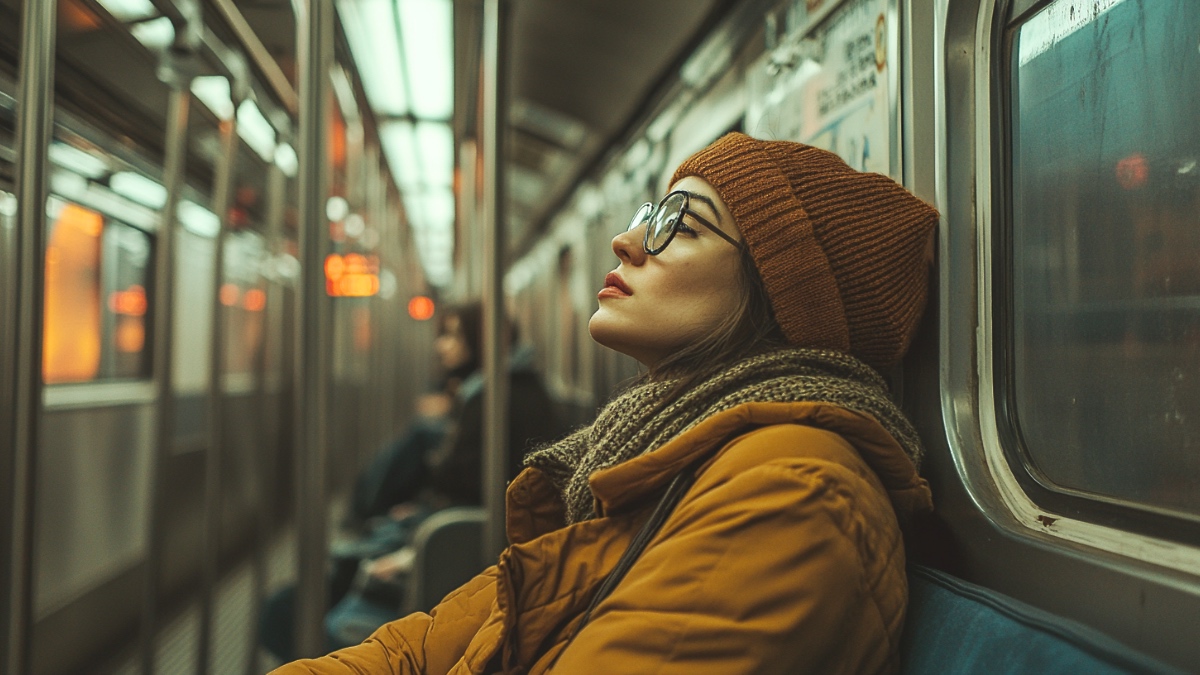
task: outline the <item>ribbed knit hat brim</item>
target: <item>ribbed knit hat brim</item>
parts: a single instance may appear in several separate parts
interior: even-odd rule
[[[939,213],[886,176],[855,171],[833,153],[806,145],[783,141],[760,141],[735,131],[685,161],[673,175],[672,184],[691,174],[711,184],[731,211],[761,275],[776,318],[789,342],[797,346],[844,351],[881,370],[897,362],[906,351],[926,302],[929,239]]]

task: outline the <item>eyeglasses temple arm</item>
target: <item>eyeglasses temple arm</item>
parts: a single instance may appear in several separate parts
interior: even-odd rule
[[[686,213],[691,216],[702,225],[730,243],[740,250],[743,248],[743,244],[736,240],[719,228],[705,219],[693,210],[689,209],[685,209]]]

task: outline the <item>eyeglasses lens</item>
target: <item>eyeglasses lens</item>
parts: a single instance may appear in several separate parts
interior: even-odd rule
[[[671,193],[660,202],[650,221],[650,235],[648,240],[649,250],[659,252],[670,239],[673,229],[681,214],[686,202],[686,197],[680,193]]]
[[[630,232],[648,221],[650,215],[653,210],[653,204],[646,202],[634,214],[626,230]]]

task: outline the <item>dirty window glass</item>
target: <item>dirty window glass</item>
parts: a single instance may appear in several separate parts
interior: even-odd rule
[[[1011,297],[1011,412],[1033,476],[1054,486],[1192,514],[1200,513],[1200,341],[1200,68],[1200,4],[1192,0],[1071,2],[1060,0],[1038,12],[1016,30],[1012,54]]]

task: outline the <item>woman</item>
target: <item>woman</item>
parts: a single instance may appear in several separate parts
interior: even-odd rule
[[[648,376],[608,404],[592,425],[529,456],[526,470],[508,487],[508,547],[496,565],[446,598],[431,614],[412,615],[384,626],[362,645],[283,668],[282,673],[705,673],[894,672],[907,595],[899,520],[932,507],[928,487],[916,472],[922,449],[914,430],[888,396],[878,372],[901,359],[924,305],[934,210],[885,177],[855,172],[830,153],[795,143],[758,141],[735,132],[680,165],[668,195],[656,208],[643,207],[612,246],[621,264],[608,277],[589,331],[599,343],[632,356],[647,366]]]

